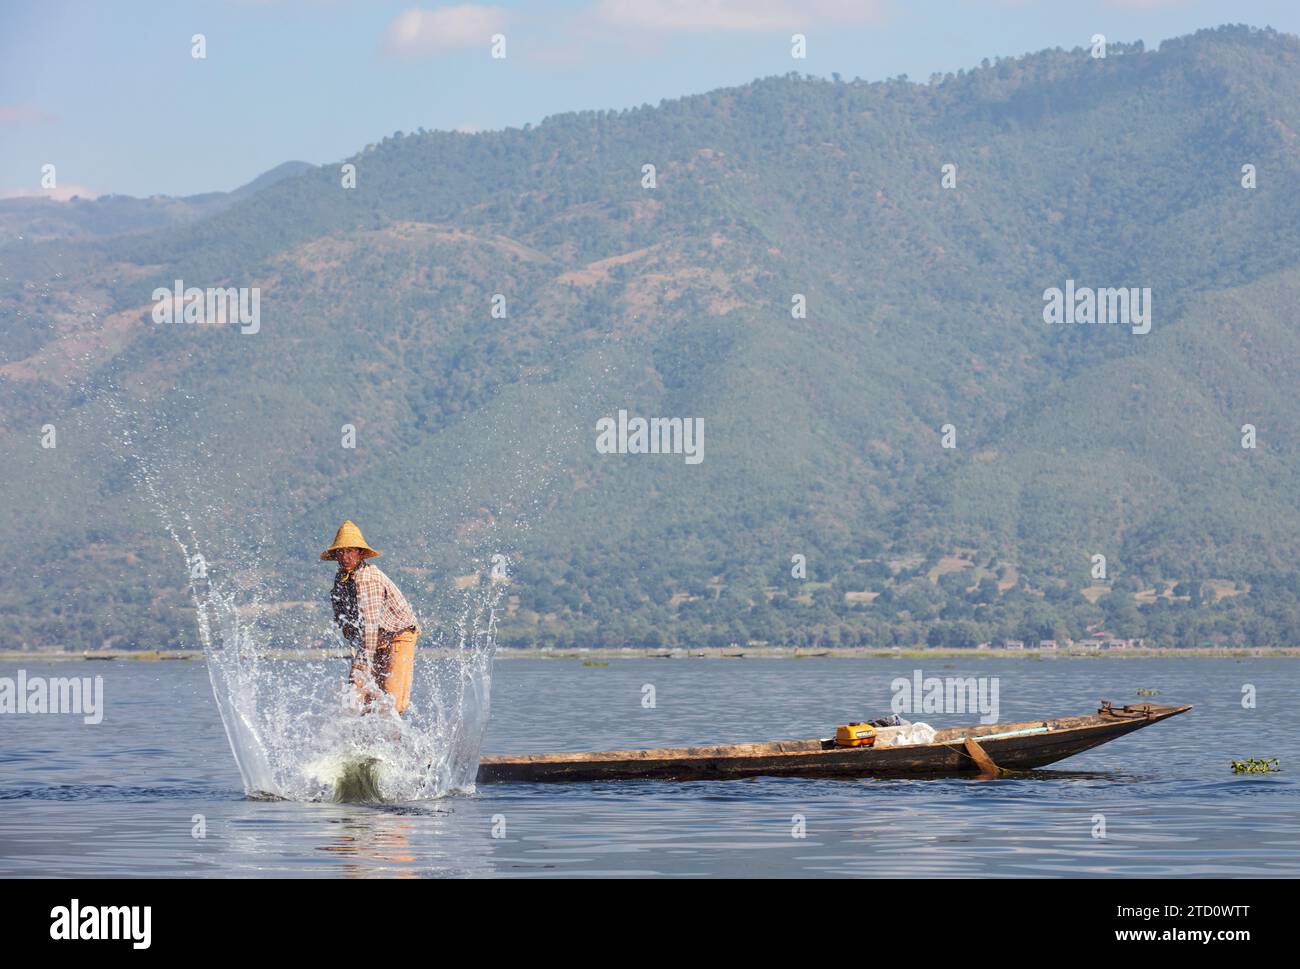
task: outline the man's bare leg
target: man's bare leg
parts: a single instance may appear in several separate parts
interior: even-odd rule
[[[364,650],[358,650],[353,660],[351,671],[351,679],[358,695],[361,712],[365,714],[373,710],[375,702],[381,694],[373,688],[378,680],[378,672],[372,659],[372,655]]]

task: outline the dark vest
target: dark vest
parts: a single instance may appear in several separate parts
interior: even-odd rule
[[[356,584],[351,574],[344,580],[342,569],[336,575],[331,594],[331,600],[334,616],[334,621],[344,639],[355,648],[360,646],[362,641],[361,628],[358,608]]]

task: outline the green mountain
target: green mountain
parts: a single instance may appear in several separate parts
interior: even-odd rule
[[[204,217],[122,235],[47,240],[6,234],[0,249],[0,442],[8,507],[0,538],[23,556],[0,591],[0,646],[193,643],[184,560],[167,527],[273,617],[286,640],[322,633],[328,567],[314,560],[342,517],[353,517],[427,614],[453,622],[455,582],[482,581],[492,553],[509,555],[513,584],[498,630],[505,643],[723,645],[730,642],[971,645],[990,639],[1109,635],[1172,644],[1300,644],[1300,547],[1296,297],[1300,287],[1300,39],[1228,26],[1160,45],[1043,52],[917,83],[781,77],[633,110],[572,113],[501,133],[397,132],[346,160],[285,177]],[[597,453],[597,421],[618,414],[702,419],[704,455]],[[1151,327],[1044,322],[1045,290],[1075,287],[1150,289]],[[152,322],[155,287],[258,287],[260,324]],[[56,427],[57,447],[41,447],[44,425]]]

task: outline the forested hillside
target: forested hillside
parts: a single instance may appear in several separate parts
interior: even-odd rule
[[[343,517],[354,517],[419,608],[437,614],[457,582],[484,581],[485,555],[509,554],[512,587],[498,633],[509,644],[701,646],[745,643],[972,646],[985,640],[1083,637],[1093,631],[1165,645],[1299,645],[1300,330],[1300,39],[1232,26],[1142,49],[1046,51],[916,83],[783,76],[637,109],[558,115],[533,126],[490,133],[397,132],[345,159],[271,182],[207,215],[111,232],[29,233],[0,218],[0,444],[6,506],[0,539],[15,557],[0,591],[0,647],[193,644],[186,565],[164,519],[191,530],[211,568],[236,575],[255,557],[260,608],[302,615],[292,639],[323,635],[328,568],[315,559]],[[1152,328],[1044,322],[1044,291],[1070,280],[1085,287],[1151,289]],[[704,456],[597,453],[596,422],[617,413],[703,419]],[[181,279],[190,287],[259,287],[261,325],[154,323],[152,291]]]

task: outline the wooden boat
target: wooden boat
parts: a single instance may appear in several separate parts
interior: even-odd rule
[[[940,776],[988,772],[988,765],[977,763],[986,756],[1002,770],[1026,770],[1045,766],[1191,709],[1187,706],[1140,704],[1117,708],[1105,700],[1096,714],[1042,720],[939,729],[932,744],[888,747],[838,747],[832,738],[678,748],[482,757],[478,774],[479,783],[518,782],[584,782],[610,780],[704,780],[770,776],[797,777]]]

